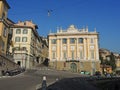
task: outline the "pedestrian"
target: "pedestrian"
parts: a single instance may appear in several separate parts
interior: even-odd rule
[[[2,76],[6,75],[5,74],[5,71],[4,70],[0,71],[2,72]]]

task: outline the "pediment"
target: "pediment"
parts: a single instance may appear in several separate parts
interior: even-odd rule
[[[67,28],[67,32],[78,32],[78,31],[77,27],[76,29],[74,25],[70,25],[68,29]]]

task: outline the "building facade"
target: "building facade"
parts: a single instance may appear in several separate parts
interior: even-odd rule
[[[7,48],[8,34],[9,28],[9,24],[7,22],[7,18],[8,10],[10,7],[6,1],[7,0],[0,0],[0,53],[4,55],[6,55]]]
[[[120,71],[120,54],[115,56],[116,62],[116,71]]]
[[[40,51],[39,46],[39,41],[40,43],[39,37],[37,31],[37,27],[38,29],[37,25],[35,25],[32,21],[28,21],[22,22],[19,21],[18,23],[14,24],[11,28],[13,32],[13,36],[12,39],[13,43],[13,47],[11,47],[11,53],[15,54],[14,55],[14,59],[16,63],[22,67],[29,68],[33,67],[33,65],[34,67],[37,61],[36,59],[40,59],[35,57],[39,56],[38,55]]]
[[[74,72],[88,71],[89,72],[92,74],[96,73],[94,72],[100,70],[100,65],[99,56],[98,35],[99,35],[96,31],[96,30],[92,32],[88,32],[88,28],[87,27],[82,29],[77,29],[74,25],[70,25],[68,29],[66,30],[62,30],[61,28],[57,30],[57,33],[49,33],[48,37],[49,43],[49,52],[50,66],[59,70],[68,70]]]
[[[17,66],[13,61],[13,58],[9,51],[11,44],[12,40],[11,42],[12,38],[12,33],[10,29],[10,26],[15,23],[9,19],[8,19],[7,15],[8,17],[8,11],[10,8],[10,7],[6,0],[0,0],[0,74],[1,76],[1,71],[12,70],[16,68],[18,68],[18,64]]]
[[[18,23],[14,24],[11,28],[13,32],[13,36],[12,39],[13,43],[13,47],[11,47],[11,53],[15,54],[14,55],[14,57],[15,63],[16,63],[22,67],[26,68],[28,69],[33,68],[42,63],[45,59],[47,57],[46,54],[48,50],[48,46],[46,49],[46,44],[44,42],[43,38],[39,36],[38,32],[37,31],[38,28],[36,24],[35,24],[31,21],[25,21],[23,22],[19,21]]]
[[[45,60],[48,59],[48,42],[47,44],[48,41],[46,37],[42,37],[40,36],[41,41],[40,46],[40,48],[39,46],[41,53],[40,51],[40,55],[41,61],[40,59],[41,63],[44,63]]]

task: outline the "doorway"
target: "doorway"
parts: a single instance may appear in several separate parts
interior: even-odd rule
[[[21,63],[20,60],[19,62],[18,60],[17,63],[20,67]]]
[[[73,72],[77,72],[77,65],[75,63],[71,63],[70,68],[71,66],[71,71]]]

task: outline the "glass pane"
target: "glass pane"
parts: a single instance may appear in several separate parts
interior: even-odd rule
[[[67,44],[67,39],[64,38],[62,41],[63,44]]]

